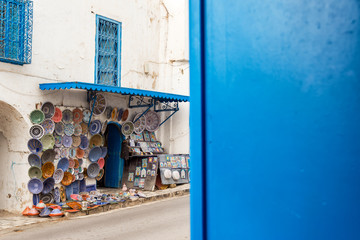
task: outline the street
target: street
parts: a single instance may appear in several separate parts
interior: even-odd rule
[[[190,218],[189,195],[183,197],[171,198],[166,200],[154,202],[124,209],[119,209],[99,214],[74,218],[57,222],[35,224],[22,229],[18,229],[14,232],[0,236],[0,240],[7,239],[15,240],[32,239],[40,240],[43,239],[98,239],[120,239],[125,240],[129,239],[134,240],[149,240],[153,239],[160,240],[172,240],[190,239]]]

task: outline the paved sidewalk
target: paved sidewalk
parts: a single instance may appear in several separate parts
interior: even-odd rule
[[[128,200],[124,202],[101,206],[97,208],[85,211],[81,211],[76,213],[65,213],[65,217],[56,219],[48,218],[34,217],[30,217],[22,216],[11,214],[5,214],[3,217],[0,213],[0,233],[12,231],[17,231],[16,228],[22,227],[33,224],[50,221],[60,221],[66,219],[70,217],[75,217],[79,216],[90,215],[115,209],[138,205],[145,203],[172,197],[186,195],[184,194],[189,194],[190,184],[183,184],[185,185],[180,185],[174,188],[170,188],[163,190],[157,190],[153,192],[143,191],[147,198],[140,198],[132,200]],[[102,188],[98,190],[102,193],[116,193],[122,190],[120,189]]]

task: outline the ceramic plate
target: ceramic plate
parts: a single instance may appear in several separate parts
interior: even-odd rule
[[[100,169],[100,168],[97,162],[94,162],[90,164],[87,169],[87,173],[88,177],[93,178],[97,177],[99,173]]]
[[[89,130],[91,135],[97,134],[100,133],[101,129],[102,126],[100,121],[98,120],[94,120],[96,121],[92,121],[90,125],[90,129]]]
[[[39,156],[33,153],[31,153],[28,157],[28,161],[31,167],[32,166],[36,166],[41,168],[41,160]]]
[[[95,147],[91,149],[89,153],[89,156],[88,157],[91,162],[97,162],[100,157],[101,157],[102,153],[102,151],[100,147]]]
[[[80,149],[84,150],[88,148],[89,146],[89,142],[88,138],[84,135],[81,135],[81,142],[79,146]]]
[[[134,124],[134,132],[138,134],[142,133],[144,131],[146,124],[146,120],[145,113],[143,116],[142,113],[138,113],[134,118],[133,122]]]
[[[64,132],[66,134],[64,135],[71,136],[75,133],[74,132],[75,128],[73,124],[69,123],[67,124],[65,124]]]
[[[55,203],[59,203],[61,201],[60,194],[60,189],[57,187],[55,187],[54,192],[54,199]]]
[[[80,124],[75,124],[74,127],[74,135],[76,136],[80,136],[82,133],[82,128]]]
[[[67,109],[63,111],[62,114],[62,120],[64,124],[68,124],[72,122],[73,120],[73,114],[71,110]]]
[[[90,148],[97,146],[98,147],[102,146],[104,142],[103,138],[100,134],[96,134],[94,135],[90,138],[90,142],[89,144]]]
[[[60,159],[57,165],[58,170],[59,168],[63,170],[65,172],[68,170],[69,166],[69,162],[68,158],[64,157],[65,158]]]
[[[31,152],[36,154],[42,151],[43,147],[42,142],[40,140],[36,139],[30,139],[28,142],[28,148]]]
[[[30,192],[34,194],[38,194],[42,191],[43,187],[43,184],[41,180],[36,178],[31,179],[28,183],[28,188]]]
[[[64,130],[65,126],[64,125],[62,122],[59,122],[55,124],[55,133],[61,136],[64,135]]]
[[[77,108],[73,110],[73,122],[76,123],[80,123],[83,119],[83,112],[79,109]]]
[[[39,180],[42,176],[42,173],[40,168],[36,166],[32,166],[28,171],[28,174],[31,179],[34,178],[38,178]]]
[[[42,110],[45,116],[45,118],[51,118],[53,117],[55,113],[55,109],[54,105],[50,102],[45,102],[42,106],[41,110]]]
[[[90,101],[90,109],[94,108],[93,109],[93,114],[95,115],[99,115],[103,113],[105,111],[106,107],[106,100],[104,96],[102,94],[98,93],[96,95],[96,101],[95,99]],[[94,105],[94,101],[95,100],[95,103]]]
[[[44,113],[40,110],[35,110],[30,113],[30,119],[33,124],[40,124],[44,121],[45,117]]]
[[[124,121],[126,121],[128,119],[129,111],[127,108],[126,110],[123,111],[125,112],[123,112],[121,120]]]
[[[112,110],[113,110],[111,106],[107,106],[105,111],[105,115],[108,120],[110,119],[112,114]]]
[[[90,119],[91,113],[89,110],[84,110],[83,113],[83,121],[86,123],[88,123]]]
[[[51,162],[46,162],[42,167],[42,177],[45,179],[51,177],[53,175],[55,168],[53,163]]]
[[[55,181],[56,184],[60,183],[63,178],[64,174],[64,171],[60,168],[56,168],[58,169],[54,172],[53,177]]]
[[[69,148],[62,148],[60,152],[60,157],[62,158],[67,157],[65,158],[69,157]]]
[[[123,108],[119,108],[118,114],[117,117],[117,121],[121,121],[124,110]]]
[[[121,130],[122,134],[126,136],[129,136],[132,132],[133,134],[134,128],[134,126],[132,122],[126,122],[124,123],[123,124]]]
[[[87,134],[88,132],[88,124],[87,124],[83,122],[81,123],[80,124],[80,125],[82,129],[82,134]]]
[[[111,114],[111,120],[116,121],[117,119],[117,109],[118,108],[114,107]]]
[[[62,110],[61,112],[60,108],[55,107],[55,113],[53,117],[52,116],[52,120],[56,123],[60,122],[62,119]]]
[[[69,157],[71,158],[75,158],[76,156],[76,148],[73,148],[73,147],[69,149]]]
[[[47,162],[54,162],[56,154],[56,153],[53,149],[49,149],[45,151],[44,151],[41,157],[42,163],[45,164]]]
[[[62,138],[62,142],[63,146],[68,148],[71,147],[72,143],[72,137],[70,136],[64,135]]]
[[[57,147],[61,147],[62,145],[62,136],[55,134],[54,133],[55,145]]]
[[[77,136],[72,136],[72,146],[74,147],[78,147],[81,143],[81,137]]]
[[[45,194],[50,193],[53,189],[55,185],[55,181],[53,177],[48,177],[50,178],[45,179],[43,183],[43,188],[42,193]]]
[[[148,132],[153,132],[157,130],[159,128],[161,121],[160,117],[156,112],[152,111],[148,111],[145,116],[146,118],[146,130],[150,131]]]
[[[45,131],[44,132],[44,128],[40,125],[35,125],[31,127],[29,133],[30,131],[30,136],[33,138],[39,139],[43,136]]]

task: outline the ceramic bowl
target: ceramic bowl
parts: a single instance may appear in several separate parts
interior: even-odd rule
[[[59,170],[59,168],[63,170],[65,172],[68,170],[69,166],[69,162],[68,158],[64,157],[65,158],[61,158],[58,163],[57,167]]]
[[[105,121],[102,125],[101,134],[105,134],[107,128],[108,122],[106,119]]]
[[[69,161],[69,168],[74,168],[75,164],[74,159],[70,158]]]
[[[52,120],[56,123],[60,122],[62,119],[62,111],[59,109],[61,108],[55,107],[55,112],[53,118],[52,116]]]
[[[31,152],[36,154],[42,151],[43,147],[42,142],[40,140],[36,139],[30,139],[28,142],[28,148]]]
[[[62,121],[64,124],[68,124],[72,122],[73,120],[73,114],[71,110],[67,109],[63,111],[62,114]]]
[[[83,112],[79,109],[77,108],[73,110],[73,122],[76,123],[80,123],[82,121],[83,117]]]
[[[103,168],[105,164],[105,162],[104,158],[100,157],[102,158],[98,158],[100,159],[96,162],[99,164],[100,169],[104,169]]]
[[[31,153],[28,157],[28,162],[30,165],[31,166],[35,166],[41,168],[41,159],[37,154]]]
[[[51,214],[51,209],[47,207],[43,208],[45,209],[42,209],[41,213],[38,215],[41,217],[49,217],[50,212]]]
[[[89,146],[90,148],[98,146],[97,147],[103,146],[104,142],[104,141],[103,137],[99,134],[97,134],[93,135],[90,139]]]
[[[61,136],[65,135],[64,134],[64,131],[65,125],[61,122],[59,122],[55,124],[55,130],[54,130],[56,134],[57,134]]]
[[[121,120],[125,122],[128,118],[129,114],[129,110],[127,109],[125,110],[123,111],[125,112],[123,112]]]
[[[87,169],[87,174],[89,178],[96,178],[98,175],[100,171],[100,168],[97,162],[94,162],[90,164]]]
[[[78,169],[80,165],[78,159],[74,159],[74,164],[75,162],[74,168],[77,169]]]
[[[55,179],[52,177],[48,177],[50,178],[45,179],[43,183],[43,188],[42,193],[45,194],[50,193],[53,189],[55,185]]]
[[[103,113],[105,111],[106,107],[106,100],[103,94],[97,93],[95,98],[94,99],[90,101],[90,108],[94,107],[93,108],[93,114],[95,115],[99,115]],[[95,99],[95,103],[94,105],[94,101]]]
[[[53,175],[54,181],[55,179],[55,184],[57,184],[61,182],[63,178],[64,174],[64,172],[61,168],[57,168]]]
[[[76,136],[80,136],[82,133],[82,128],[80,124],[75,124],[74,127],[74,135]]]
[[[72,143],[72,137],[70,136],[64,135],[62,138],[62,142],[63,146],[68,148],[71,147]]]
[[[43,187],[43,184],[41,180],[36,178],[31,179],[28,183],[28,188],[30,192],[34,194],[38,194],[42,191]]]
[[[54,202],[54,198],[52,194],[50,193],[46,193],[48,194],[42,194],[40,195],[40,199],[45,203],[47,204],[52,203]]]
[[[134,126],[132,122],[127,122],[123,123],[123,124],[121,128],[121,131],[123,135],[128,136],[132,134],[134,130]]]
[[[72,182],[73,175],[69,172],[64,172],[64,176],[61,182],[64,186],[67,186],[71,184]]]
[[[55,143],[55,139],[53,135],[49,134],[46,135],[45,135],[41,138],[41,142],[43,146],[43,150],[52,149],[54,147]]]
[[[60,152],[60,157],[63,158],[65,157],[66,158],[70,157],[69,156],[69,148],[62,148]]]
[[[60,189],[57,187],[55,187],[54,192],[54,199],[55,203],[57,203],[61,202],[60,193]]]
[[[53,133],[55,128],[55,124],[53,120],[49,119],[46,119],[41,123],[41,127],[42,126],[44,130],[44,134],[51,134]]]
[[[33,205],[35,205],[35,206],[39,203],[40,199],[40,195],[38,194],[33,194]]]
[[[80,149],[84,150],[88,148],[89,146],[89,142],[88,138],[84,135],[81,135],[81,142],[79,146]]]
[[[55,145],[57,147],[61,147],[62,145],[62,136],[55,134],[54,133]]]
[[[60,198],[62,202],[65,202],[66,200],[66,191],[64,186],[61,186],[60,189]]]
[[[90,134],[93,135],[100,133],[102,125],[100,121],[99,120],[95,120],[91,122],[89,130]]]
[[[115,106],[112,110],[111,116],[111,120],[116,121],[117,120],[117,116],[118,112],[116,107]]]
[[[79,148],[77,148],[76,151],[76,157],[80,159],[82,159],[84,157],[85,153],[85,151]]]
[[[30,119],[33,124],[40,124],[44,121],[45,117],[44,113],[40,110],[33,110],[30,114]]]
[[[74,134],[75,128],[73,124],[69,123],[65,124],[64,132],[66,134],[64,135],[71,136]]]
[[[160,116],[154,111],[148,111],[145,116],[146,118],[146,125],[145,127],[147,131],[152,132],[156,131],[159,127],[161,122]]]
[[[99,173],[96,178],[97,181],[100,181],[104,175],[104,169],[100,169]]]
[[[107,149],[108,151],[107,147],[101,147],[102,153],[101,157],[104,158],[105,158],[107,154]]]
[[[122,120],[123,112],[124,114],[124,109],[123,108],[119,108],[117,117],[117,121],[121,121]]]
[[[40,139],[44,134],[44,129],[41,125],[35,124],[37,125],[32,126],[29,131],[31,137],[36,139]]]
[[[45,179],[51,177],[52,177],[53,174],[55,169],[54,164],[51,162],[46,162],[42,167],[42,177]]]
[[[90,119],[91,113],[92,112],[88,110],[84,110],[83,113],[83,121],[86,123],[88,123]]]
[[[34,178],[38,178],[39,180],[42,176],[42,173],[40,168],[36,166],[32,166],[28,171],[28,174],[31,179]]]
[[[42,110],[45,116],[45,118],[51,118],[53,117],[55,113],[55,109],[54,105],[50,102],[45,102],[42,106],[41,110]]]
[[[91,162],[97,162],[97,160],[101,157],[102,153],[102,151],[100,147],[95,147],[91,149],[89,153],[89,156],[88,157]]]
[[[79,179],[80,181],[84,179],[84,174],[83,173],[79,173],[78,177],[79,175]]]
[[[47,162],[54,162],[56,154],[56,152],[52,149],[46,149],[48,150],[44,151],[41,157],[41,160],[43,164]]]
[[[79,136],[72,136],[72,146],[75,147],[79,147],[79,146],[81,143],[81,137]]]
[[[81,123],[80,124],[80,125],[82,129],[82,134],[84,135],[88,133],[88,124],[87,124],[83,122]]]
[[[76,156],[76,148],[73,148],[73,147],[69,149],[69,157],[71,158],[75,158]]]
[[[146,124],[146,119],[145,115],[142,115],[142,113],[140,113],[136,115],[133,120],[134,128],[134,132],[138,134],[142,133],[144,131]]]
[[[55,159],[58,160],[59,160],[59,159],[61,156],[61,149],[59,148],[54,148],[55,154]]]

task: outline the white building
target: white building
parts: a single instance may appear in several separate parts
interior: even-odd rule
[[[33,0],[33,14],[32,33],[31,63],[21,64],[8,63],[3,60],[20,58],[10,51],[19,48],[19,45],[11,46],[8,41],[15,33],[10,31],[21,32],[21,23],[16,20],[23,19],[20,5],[29,2],[25,0],[17,0],[19,6],[12,5],[6,0],[0,0],[0,158],[1,163],[0,174],[0,209],[11,211],[20,211],[31,205],[32,194],[28,191],[27,184],[29,180],[28,171],[29,167],[27,142],[30,138],[29,130],[32,125],[28,115],[35,109],[37,103],[49,101],[56,105],[72,107],[89,107],[86,91],[70,90],[43,91],[39,89],[39,83],[76,82],[96,83],[98,47],[99,19],[115,23],[120,34],[116,36],[121,46],[117,50],[119,66],[117,84],[122,87],[164,92],[189,96],[188,31],[188,5],[186,0],[79,0],[75,1],[65,0]],[[189,153],[189,103],[181,103],[179,111],[163,125],[156,133],[168,153]],[[127,97],[109,93],[104,93],[109,105],[126,107]],[[162,113],[162,119],[165,119],[168,113]]]

